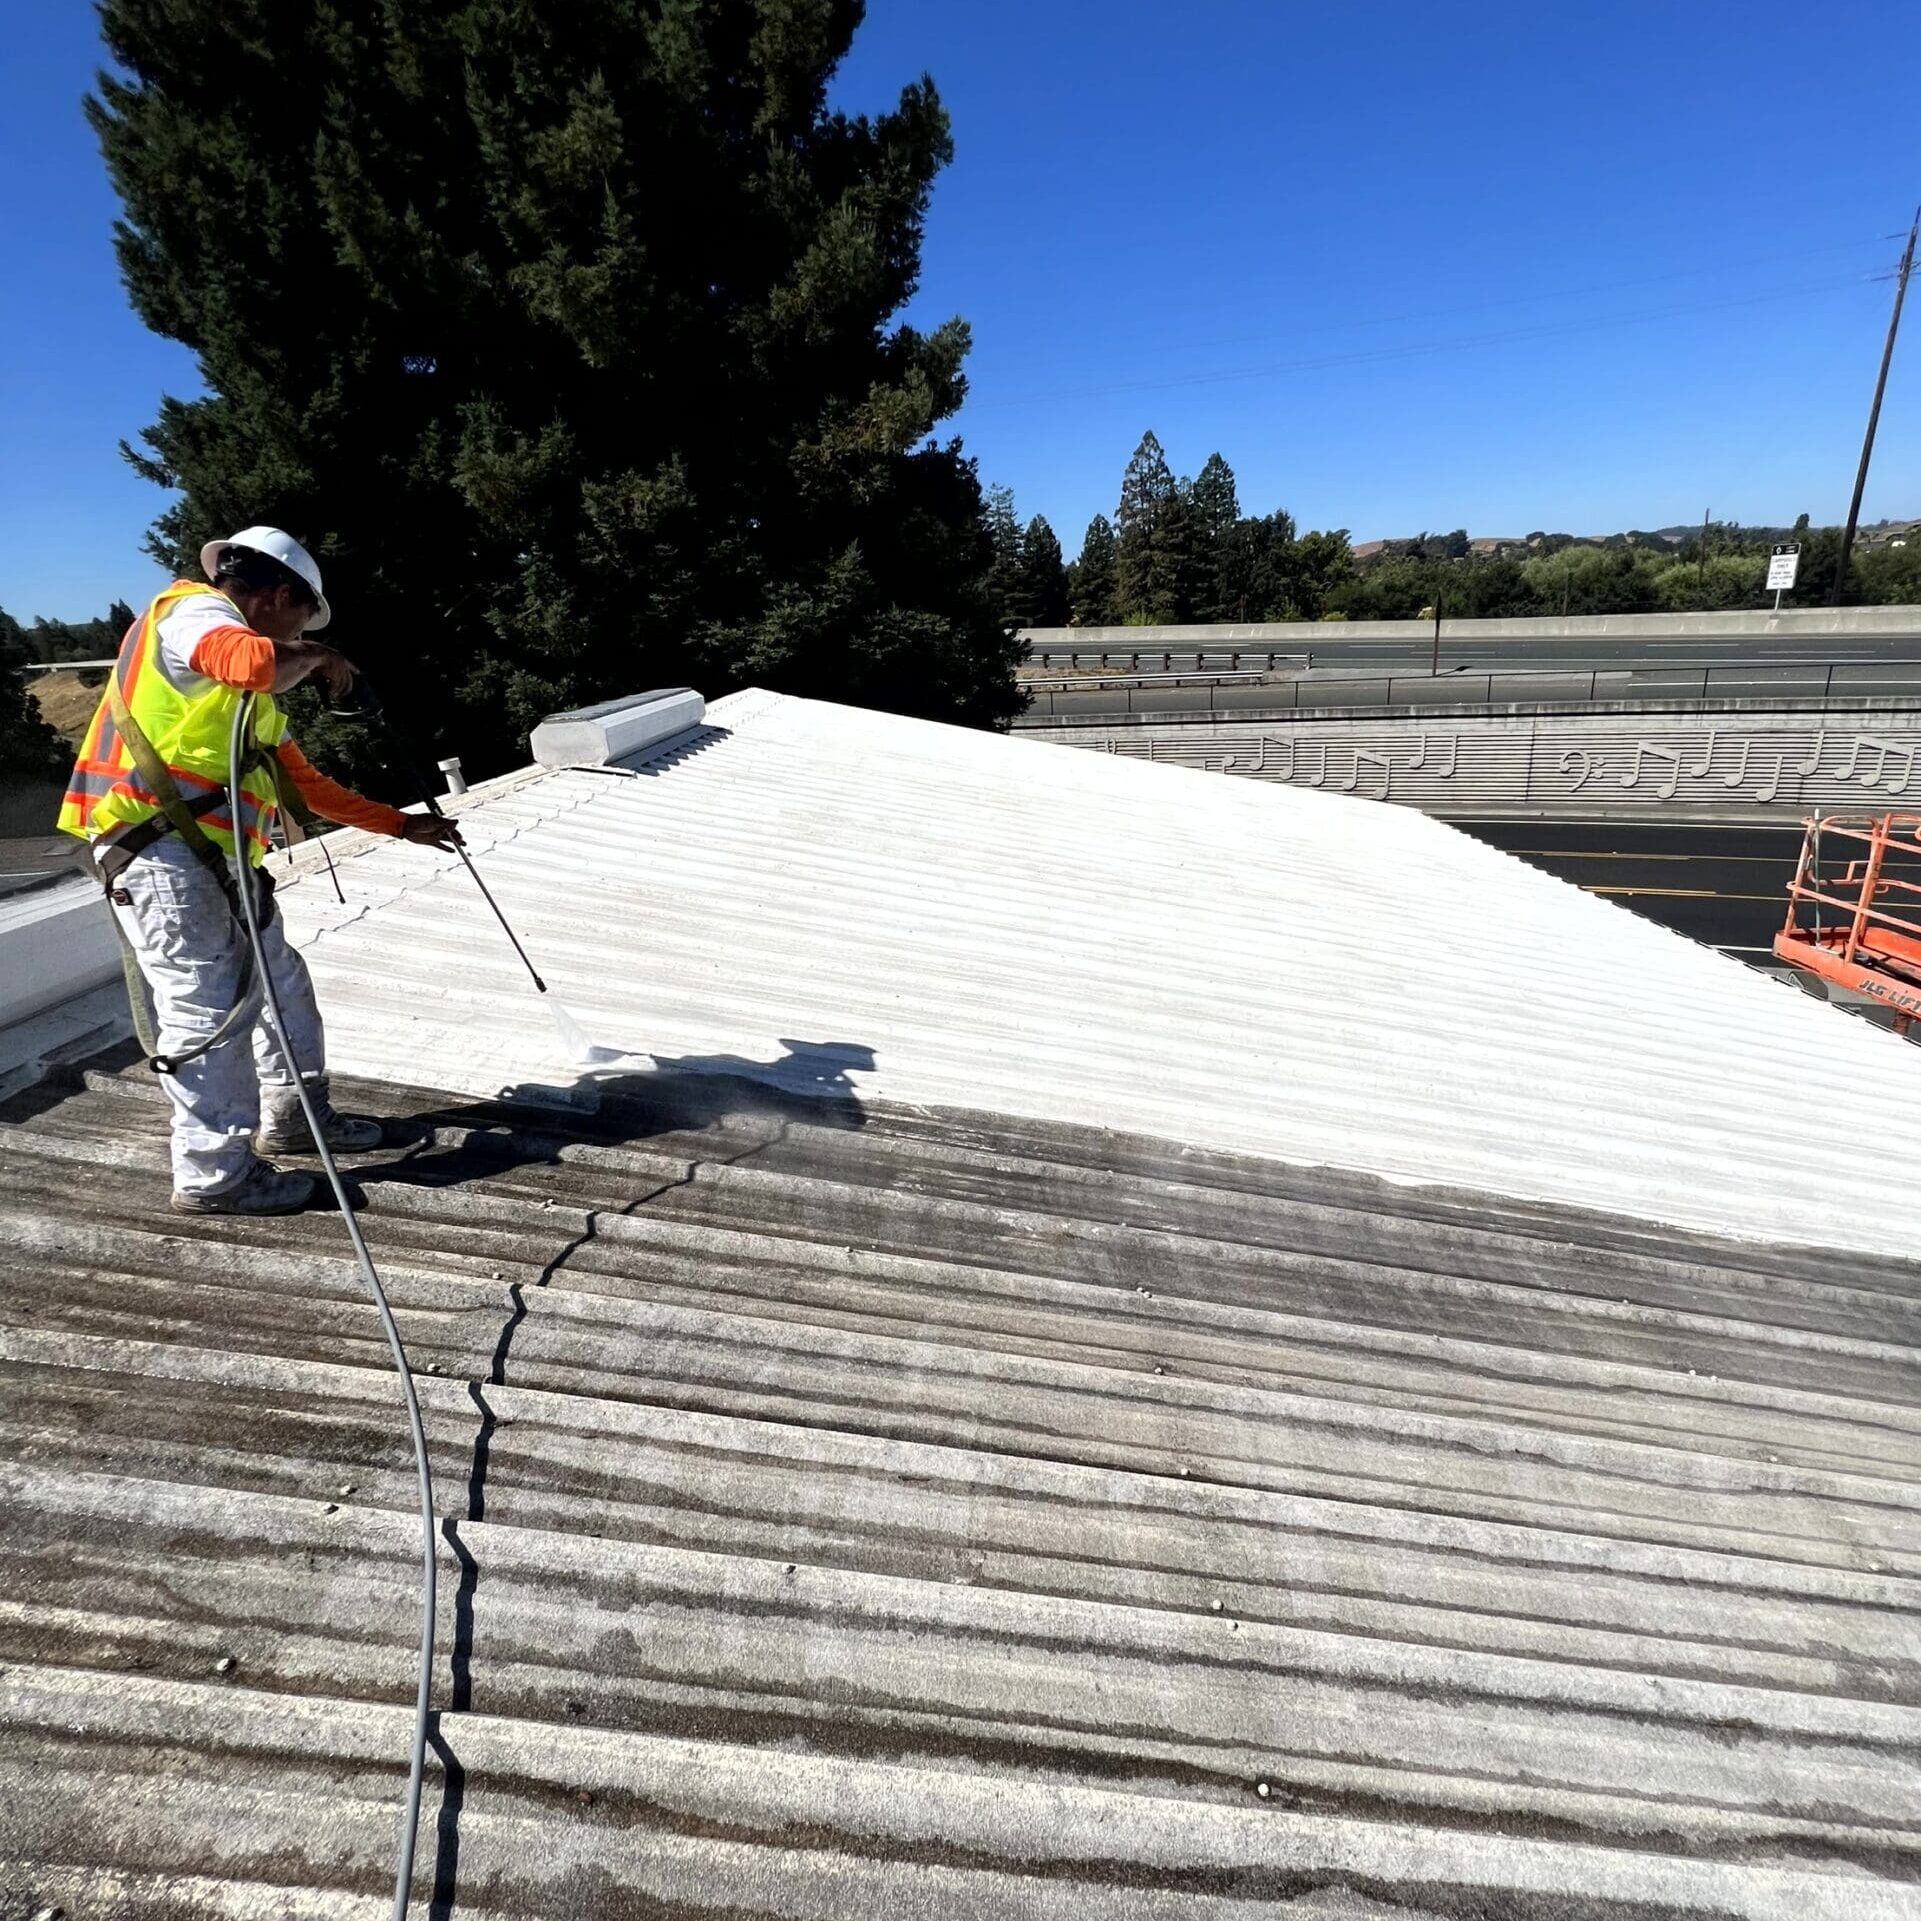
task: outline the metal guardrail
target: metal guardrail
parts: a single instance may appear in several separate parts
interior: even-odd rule
[[[1083,659],[1101,667],[1124,664],[1131,669],[1139,669],[1142,660],[1160,660],[1163,671],[1172,671],[1173,660],[1193,658],[1197,663],[1196,671],[1203,671],[1207,658],[1226,659],[1229,671],[1240,671],[1242,659],[1264,663],[1261,668],[1249,671],[1274,671],[1280,665],[1297,664],[1304,669],[1311,665],[1312,653],[1253,647],[1202,649],[1174,647],[1141,649],[1081,647],[1077,648],[1048,647],[1029,651],[1028,659],[1044,667],[1062,662],[1077,667]]]
[[[1689,663],[1593,668],[1551,668],[1472,671],[1456,668],[1433,673],[1349,674],[1317,670],[1278,680],[1257,672],[1098,678],[1087,676],[1022,684],[1037,694],[1024,719],[1111,719],[1120,713],[1193,712],[1277,713],[1363,707],[1529,704],[1546,700],[1714,699],[1718,690],[1724,697],[1801,697],[1827,704],[1848,694],[1921,692],[1921,658],[1893,659]],[[1123,704],[1068,704],[1076,693],[1119,693]],[[1155,705],[1152,695],[1170,689],[1187,693],[1177,706]],[[1245,698],[1256,687],[1259,699]]]
[[[1230,670],[1208,673],[1154,673],[1107,676],[1067,676],[1051,679],[1022,678],[1020,685],[1034,691],[1111,690],[1117,688],[1183,687],[1193,685],[1262,684],[1268,675],[1257,669],[1237,672]]]
[[[111,669],[115,663],[112,658],[96,660],[69,660],[21,663],[15,670],[23,675],[40,674],[67,671],[94,670],[101,671]]]

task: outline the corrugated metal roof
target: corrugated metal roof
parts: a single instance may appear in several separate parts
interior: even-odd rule
[[[1921,1915],[1914,1266],[1705,1239],[1632,1221],[1314,1171],[1060,1125],[792,1097],[724,1077],[650,1076],[575,1120],[364,1086],[345,1095],[417,1114],[409,1145],[364,1164],[365,1221],[417,1366],[446,1519],[436,1735],[416,1911],[443,1917],[1015,1916],[1076,1921],[1767,1918],[1862,1921]],[[99,1074],[17,1099],[0,1117],[0,1488],[0,1899],[9,1915],[356,1918],[381,1913],[412,1700],[413,1473],[377,1326],[326,1215],[265,1223],[172,1218],[153,1083]],[[791,1071],[837,1082],[846,1058],[828,1051]]]
[[[615,1066],[750,1067],[787,1086],[1141,1132],[1195,1146],[1629,1213],[1708,1231],[1906,1254],[1921,1238],[1921,1191],[1886,1174],[1921,1157],[1920,1060],[1897,1040],[1412,811],[756,693],[717,703],[704,730],[636,772],[556,769],[477,790],[459,808],[481,867],[551,985]],[[338,1065],[375,1078],[487,1093],[578,1078],[537,997],[453,859],[382,841],[340,861],[346,907],[312,867],[283,892],[284,912],[319,981]]]

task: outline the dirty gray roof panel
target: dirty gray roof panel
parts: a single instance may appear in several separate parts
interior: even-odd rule
[[[420,1378],[444,1527],[436,1725],[414,1911],[439,1917],[1110,1917],[1772,1917],[1840,1921],[1921,1915],[1915,1267],[1889,1260],[1723,1242],[1625,1219],[1267,1163],[1046,1123],[788,1096],[741,1080],[646,1076],[585,1117],[366,1086],[350,1093],[411,1117],[406,1142],[361,1164],[364,1220]],[[410,1454],[378,1327],[327,1214],[268,1224],[171,1217],[154,1085],[99,1068],[0,1109],[0,1886],[7,1915],[342,1917],[382,1912],[411,1715],[417,1533]]]

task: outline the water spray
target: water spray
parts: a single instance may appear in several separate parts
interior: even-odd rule
[[[539,994],[543,996],[560,1040],[576,1064],[590,1064],[602,1054],[550,989],[534,965],[457,834],[451,844],[514,949]],[[421,804],[437,819],[449,819],[422,776],[416,762],[387,720],[382,702],[364,675],[357,672],[348,696],[330,710],[340,717],[364,721],[379,728],[394,757],[404,769]]]
[[[336,716],[366,721],[378,727],[398,761],[405,770],[419,800],[434,818],[445,821],[449,819],[424,781],[412,757],[387,720],[382,702],[364,675],[357,672],[345,704],[336,704],[330,709]],[[455,830],[451,844],[503,930],[538,992],[546,996],[549,991]]]

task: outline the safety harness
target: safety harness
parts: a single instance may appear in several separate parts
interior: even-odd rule
[[[246,866],[250,881],[240,880],[197,817],[224,805],[228,795],[219,787],[189,803],[146,733],[134,719],[115,673],[109,676],[105,697],[115,726],[138,773],[160,809],[156,815],[123,830],[96,846],[93,863],[111,902],[125,905],[129,897],[120,882],[128,865],[167,833],[175,832],[218,882],[230,913],[244,932],[245,920],[237,889],[242,884],[257,885],[261,924],[270,922],[274,910],[272,877]],[[178,1053],[162,1054],[150,992],[118,916],[114,917],[135,1031],[147,1066],[159,1074],[177,1074],[180,1068],[214,1049],[251,1024],[257,1011],[255,970],[251,944],[241,941],[242,975],[238,997],[212,1034]],[[272,787],[291,843],[303,839],[314,816],[283,775],[277,758],[256,740],[235,772],[260,772]]]

